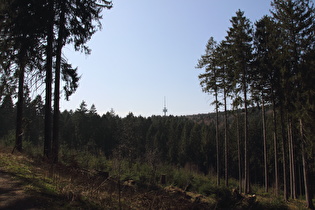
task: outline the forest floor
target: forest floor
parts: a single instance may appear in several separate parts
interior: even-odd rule
[[[197,194],[191,193],[187,193],[180,189],[175,187],[161,188],[139,188],[130,183],[122,183],[118,185],[116,180],[109,178],[105,178],[100,175],[92,175],[81,169],[75,169],[61,165],[54,166],[53,172],[50,164],[43,160],[31,158],[23,154],[16,152],[12,155],[7,149],[0,148],[0,209],[121,209],[212,209],[213,202]]]
[[[218,198],[210,197],[195,193],[185,191],[179,188],[172,186],[158,186],[152,187],[136,185],[131,179],[124,182],[119,182],[117,178],[105,176],[97,172],[93,172],[80,168],[62,165],[63,164],[52,165],[41,157],[32,157],[16,152],[12,155],[9,149],[0,147],[0,209],[231,209],[218,205]],[[248,206],[244,205],[244,200],[241,205],[233,206],[234,209],[261,209],[267,209],[268,205],[262,205],[261,202],[256,202],[256,205]],[[303,209],[300,204],[297,206],[291,203],[288,205],[279,205],[275,208],[270,206],[273,209]],[[262,199],[257,196],[257,200]],[[269,201],[264,202],[269,204]]]
[[[83,203],[77,202],[72,203],[72,205],[68,205],[67,199],[61,194],[54,190],[50,180],[45,177],[45,171],[36,165],[34,160],[16,152],[13,156],[7,149],[0,148],[0,209],[56,209],[81,206],[88,206]]]
[[[21,180],[14,174],[0,170],[0,209],[48,209],[53,208],[57,209],[62,206],[64,200],[56,194],[56,195],[52,194],[36,192],[37,191],[31,191],[25,188],[26,184],[25,181]]]
[[[23,190],[21,182],[13,179],[11,177],[12,175],[1,170],[0,173],[0,208],[14,208],[18,209],[34,207],[33,203],[37,203],[37,198],[34,202],[34,199],[30,197],[32,196],[26,194],[25,190]]]

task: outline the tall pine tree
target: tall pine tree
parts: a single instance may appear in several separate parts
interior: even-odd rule
[[[245,193],[249,193],[250,189],[250,179],[249,146],[250,144],[248,136],[249,136],[248,115],[248,96],[249,92],[248,90],[250,83],[251,67],[252,57],[253,59],[252,50],[252,27],[250,21],[244,16],[244,12],[238,10],[235,15],[230,21],[232,25],[227,32],[228,34],[226,38],[229,51],[228,53],[231,57],[234,64],[234,81],[235,79],[234,90],[236,92],[240,92],[243,94],[244,108],[245,112],[244,119],[244,156],[245,161],[244,166],[245,185],[244,189]]]

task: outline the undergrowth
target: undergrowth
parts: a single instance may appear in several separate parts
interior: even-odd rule
[[[152,190],[157,190],[169,186],[177,187],[184,192],[191,192],[199,194],[216,202],[211,204],[213,208],[224,209],[232,208],[239,209],[304,209],[303,201],[296,200],[289,203],[284,202],[281,198],[276,197],[269,193],[265,193],[262,187],[258,186],[253,186],[257,198],[254,203],[244,202],[244,200],[235,199],[231,189],[237,189],[238,181],[234,179],[229,179],[229,187],[219,186],[216,185],[216,177],[210,174],[206,175],[180,167],[162,163],[158,161],[150,162],[144,159],[132,160],[115,156],[107,159],[102,153],[97,154],[93,154],[87,151],[78,151],[61,146],[60,151],[60,162],[70,167],[84,169],[88,171],[104,172],[108,172],[111,177],[122,183],[129,180],[134,180],[136,187]],[[25,180],[25,185],[27,190],[50,194],[56,196],[60,192],[61,186],[57,187],[53,179],[46,176],[42,177],[33,173],[29,167],[30,162],[23,161],[23,164],[15,159],[20,156],[5,157],[0,159],[0,167],[4,167],[9,172],[18,176],[18,178]],[[24,149],[29,155],[35,159],[43,159],[42,154],[41,147],[37,147],[27,142],[24,142]],[[118,205],[118,200],[113,198],[113,194],[111,194],[102,200],[103,203],[114,203]],[[166,176],[166,183],[161,183],[161,176]],[[10,145],[10,140],[5,140],[5,146]],[[126,205],[127,200],[123,201]]]

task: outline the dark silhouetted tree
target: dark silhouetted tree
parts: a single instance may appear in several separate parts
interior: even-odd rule
[[[251,64],[253,56],[252,53],[252,27],[250,21],[244,16],[244,12],[238,10],[235,15],[230,21],[232,25],[227,32],[226,41],[229,50],[229,54],[231,57],[234,64],[233,69],[235,79],[234,91],[243,93],[244,108],[245,112],[244,119],[244,154],[245,158],[244,170],[245,168],[244,175],[245,186],[244,190],[247,194],[250,190],[250,175],[249,171],[250,167],[248,152],[249,145],[248,130],[248,98],[251,72]]]

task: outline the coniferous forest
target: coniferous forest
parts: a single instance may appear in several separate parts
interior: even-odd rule
[[[315,130],[315,8],[312,0],[272,0],[270,13],[253,23],[246,16],[246,12],[239,10],[230,20],[230,25],[224,40],[215,40],[211,35],[200,58],[192,71],[200,71],[199,78],[202,91],[213,96],[214,113],[185,116],[154,116],[148,117],[134,116],[131,112],[125,117],[120,117],[112,110],[100,116],[95,105],[89,106],[83,101],[76,110],[60,110],[59,106],[61,93],[67,98],[76,91],[80,78],[76,70],[62,54],[62,49],[66,44],[73,46],[75,50],[88,54],[90,50],[86,43],[101,26],[102,10],[112,8],[112,2],[103,0],[80,1],[62,0],[47,1],[3,0],[0,4],[0,137],[1,145],[12,147],[12,153],[25,151],[25,145],[40,149],[44,158],[56,164],[71,151],[87,153],[108,159],[116,157],[119,150],[120,157],[132,163],[152,157],[160,163],[180,168],[189,168],[195,172],[214,176],[216,185],[229,187],[231,180],[237,180],[237,189],[244,194],[253,193],[254,186],[261,186],[266,193],[270,193],[285,200],[291,199],[304,198],[308,208],[314,208],[312,200],[315,192]],[[38,89],[42,90],[42,94],[34,96]]]

